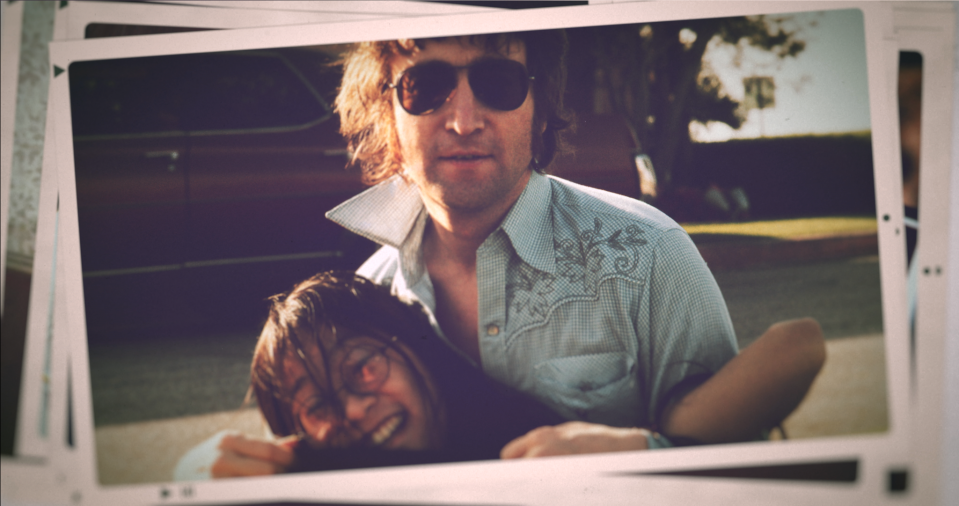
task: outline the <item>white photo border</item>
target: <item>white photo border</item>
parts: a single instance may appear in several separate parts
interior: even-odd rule
[[[774,445],[741,444],[646,453],[639,460],[634,453],[596,455],[521,462],[480,462],[428,467],[428,474],[418,466],[385,470],[365,470],[193,484],[190,498],[171,497],[168,501],[193,503],[287,499],[342,501],[481,501],[542,503],[540,493],[568,499],[585,484],[613,490],[623,484],[610,476],[619,471],[629,472],[846,459],[864,459],[862,478],[848,487],[773,486],[771,490],[785,492],[798,488],[842,496],[881,498],[885,489],[885,473],[876,471],[901,460],[906,451],[908,389],[902,384],[908,369],[905,315],[904,250],[898,230],[902,231],[901,187],[898,164],[878,156],[877,145],[897,141],[895,131],[884,126],[894,123],[894,109],[874,95],[888,91],[887,76],[895,43],[887,8],[872,4],[715,4],[660,4],[638,3],[563,8],[451,17],[404,20],[402,26],[389,20],[324,26],[322,34],[305,26],[136,37],[122,41],[100,40],[51,44],[51,64],[66,69],[72,61],[193,52],[325,44],[369,39],[355,35],[359,29],[379,39],[449,35],[472,31],[499,32],[631,22],[649,22],[695,17],[699,18],[859,7],[865,19],[878,216],[890,218],[879,220],[879,246],[882,257],[883,310],[889,378],[890,431],[885,434],[809,441],[788,441]],[[60,146],[57,162],[60,172],[63,245],[67,295],[66,314],[71,350],[79,463],[77,484],[85,489],[86,497],[130,503],[155,502],[162,485],[100,487],[96,482],[89,380],[76,220],[76,199],[71,146]],[[713,502],[714,498],[685,478],[677,488],[671,478],[636,478],[639,489],[659,483],[672,492],[691,487]],[[71,139],[69,116],[57,118],[57,137]],[[54,80],[58,96],[69,100],[66,79]],[[712,479],[701,483],[716,487]],[[765,485],[749,485],[763,491]],[[472,30],[457,30],[464,25]]]
[[[945,353],[949,336],[947,329],[948,301],[948,269],[957,267],[949,262],[950,214],[950,201],[955,202],[956,195],[949,195],[956,175],[952,167],[953,145],[954,75],[955,29],[954,6],[939,4],[913,4],[899,3],[893,9],[893,20],[900,51],[915,51],[922,55],[921,175],[919,196],[920,230],[914,261],[919,267],[915,329],[915,361],[912,407],[917,437],[911,445],[912,456],[911,465],[917,476],[917,487],[914,493],[915,504],[932,504],[946,498],[939,496],[944,488],[941,482],[945,475],[940,467],[943,448],[940,438],[946,421],[942,415],[942,408],[947,391]]]
[[[222,0],[215,4],[218,8],[229,9],[249,9],[282,10],[294,12],[306,12],[315,11],[373,15],[379,17],[429,16],[473,13],[495,11],[501,9],[497,7],[477,6],[465,4],[439,3],[428,0],[383,0],[375,2],[359,2],[348,0],[241,0]],[[178,5],[211,6],[209,2],[202,0],[150,0],[150,3],[162,5]]]
[[[157,26],[221,29],[232,29],[248,27],[281,26],[300,24],[344,22],[419,16],[427,15],[429,11],[423,9],[423,4],[412,2],[378,2],[374,4],[359,3],[351,9],[336,2],[294,2],[301,5],[300,9],[293,9],[281,2],[239,2],[239,6],[226,2],[195,2],[191,4],[154,2],[148,3],[134,3],[92,1],[88,2],[70,2],[64,9],[64,38],[59,40],[83,40],[86,27],[91,23],[126,24]],[[470,12],[476,9],[456,6],[460,8],[444,9],[454,13]],[[442,14],[434,11],[431,15]]]

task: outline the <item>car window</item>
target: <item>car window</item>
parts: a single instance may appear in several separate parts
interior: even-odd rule
[[[127,59],[81,62],[76,62],[70,65],[70,91],[73,132],[75,136],[87,136],[135,134],[183,131],[182,116],[184,69],[179,68],[166,58],[133,58]]]
[[[303,125],[327,116],[328,111],[317,94],[283,57],[270,53],[247,53],[243,54],[222,54],[215,57],[198,61],[194,71],[188,110],[190,131],[254,130]]]
[[[70,81],[74,136],[112,136],[129,134],[192,133],[230,133],[299,127],[323,120],[330,115],[330,109],[317,92],[281,54],[267,52],[237,52],[136,58],[72,63],[70,70]]]

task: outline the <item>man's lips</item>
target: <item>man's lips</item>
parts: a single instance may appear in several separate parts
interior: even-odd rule
[[[444,154],[439,156],[440,160],[463,162],[466,162],[480,160],[491,158],[490,154],[479,152],[455,152]]]

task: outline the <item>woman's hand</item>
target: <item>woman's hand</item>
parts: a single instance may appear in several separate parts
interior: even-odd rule
[[[250,438],[240,434],[231,434],[223,437],[218,448],[221,453],[211,467],[211,475],[215,478],[270,475],[284,472],[293,463],[294,457],[293,449],[298,441],[294,436],[275,441]]]
[[[647,449],[647,430],[638,428],[621,428],[577,421],[573,421],[554,426],[545,426],[537,428],[507,444],[501,451],[501,458],[506,459],[594,453],[620,451],[643,450]]]

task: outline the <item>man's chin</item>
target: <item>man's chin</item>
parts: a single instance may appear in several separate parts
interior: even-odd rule
[[[510,194],[510,188],[505,188],[501,185],[496,185],[485,179],[475,179],[442,184],[434,186],[435,191],[433,195],[440,205],[449,210],[464,214],[473,214],[487,212],[501,204]]]

